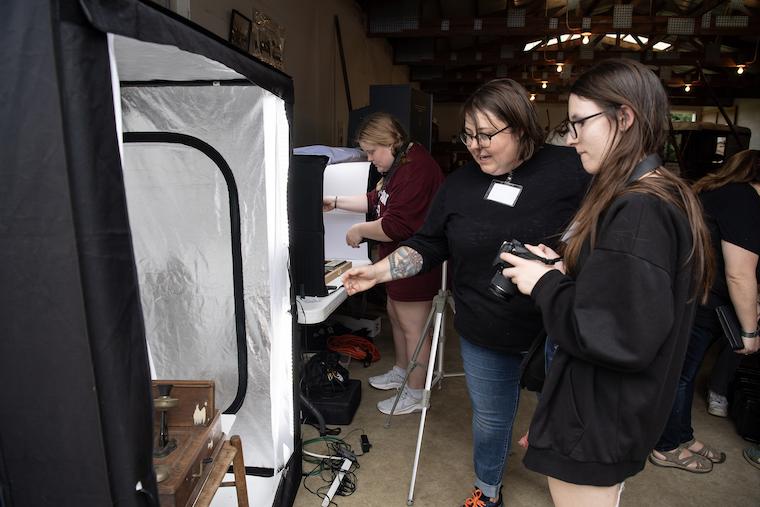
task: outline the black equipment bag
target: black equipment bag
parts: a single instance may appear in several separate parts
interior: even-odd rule
[[[736,426],[737,433],[745,439],[754,442],[760,442],[760,359],[755,356],[747,356],[742,361],[729,388],[730,414]]]
[[[311,399],[323,396],[345,391],[347,385],[349,380],[349,371],[339,363],[339,354],[331,351],[323,350],[313,355],[308,361],[304,367],[304,373],[302,377],[302,390],[305,395]]]

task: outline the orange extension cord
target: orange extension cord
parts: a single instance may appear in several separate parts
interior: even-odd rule
[[[354,335],[341,335],[329,337],[327,341],[327,349],[340,353],[361,361],[368,367],[370,363],[380,360],[380,353],[376,346],[371,341],[366,338]]]

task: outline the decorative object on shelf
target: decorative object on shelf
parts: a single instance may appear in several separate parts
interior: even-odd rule
[[[251,36],[250,53],[261,60],[270,65],[281,70],[284,68],[284,58],[285,30],[268,16],[260,11],[254,11],[254,22]]]
[[[249,51],[252,27],[252,21],[247,17],[238,11],[233,9],[231,16],[229,38],[230,43],[239,48],[247,52]]]

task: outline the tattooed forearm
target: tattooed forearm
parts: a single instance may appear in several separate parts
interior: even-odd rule
[[[390,273],[392,280],[407,278],[416,275],[421,271],[423,263],[421,255],[413,249],[405,246],[402,246],[389,255]]]

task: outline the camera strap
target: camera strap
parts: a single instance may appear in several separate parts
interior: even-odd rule
[[[631,183],[639,179],[650,172],[661,166],[662,166],[662,159],[656,154],[654,153],[647,156],[636,165],[633,170],[626,183]]]

